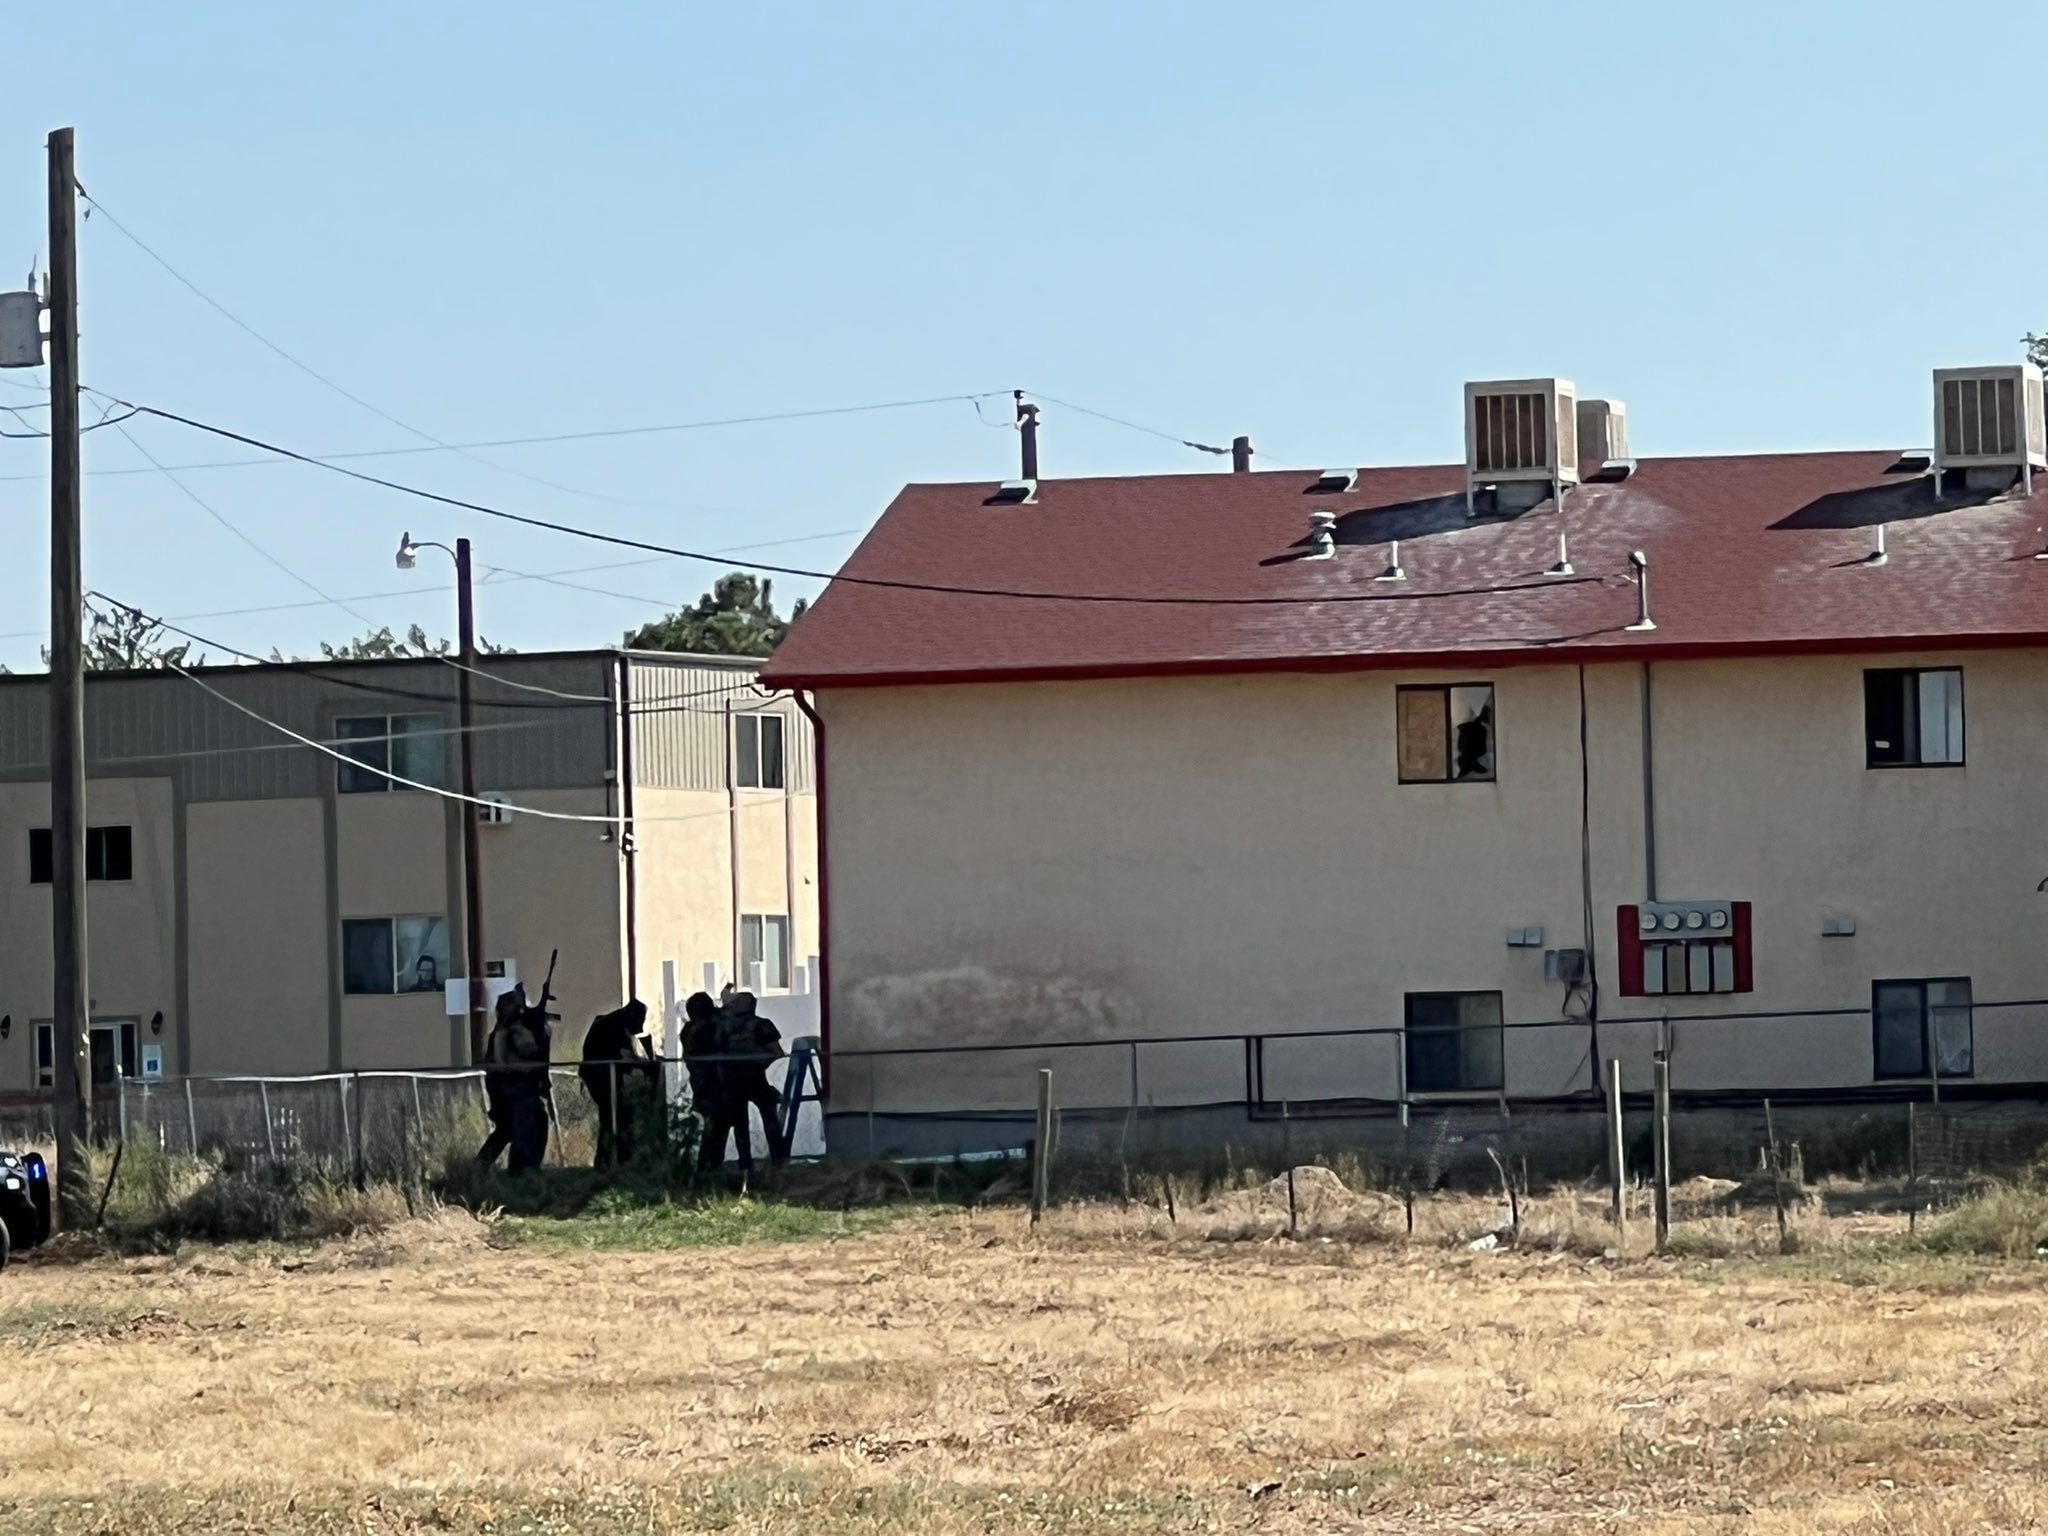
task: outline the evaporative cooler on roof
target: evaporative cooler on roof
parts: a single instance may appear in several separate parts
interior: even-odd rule
[[[1467,473],[1476,480],[1491,481],[1533,479],[1575,484],[1579,477],[1575,386],[1568,379],[1535,379],[1467,383]]]
[[[2044,425],[2042,373],[2032,363],[1935,370],[1935,458],[1938,469],[1962,469],[1986,467],[2048,468],[2048,425]]]

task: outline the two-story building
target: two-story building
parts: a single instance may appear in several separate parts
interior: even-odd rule
[[[489,971],[537,987],[558,948],[557,986],[571,1056],[583,1022],[631,994],[659,998],[662,960],[675,960],[693,987],[707,964],[781,991],[816,944],[815,820],[809,721],[756,686],[756,660],[592,651],[490,656],[475,683],[477,806],[441,792],[458,786],[457,669],[438,660],[289,663],[91,675],[87,685],[89,982],[95,1076],[303,1072],[458,1065],[468,1059],[466,1020],[445,985],[465,968],[463,817],[477,816],[482,929]],[[31,1093],[50,1084],[51,943],[46,680],[0,678],[0,1093]]]
[[[1681,1092],[1835,1097],[2040,1091],[2048,1081],[2048,830],[2038,814],[2048,710],[2048,514],[2040,374],[2023,364],[1938,374],[1934,449],[1635,459],[1618,402],[1582,400],[1558,378],[1468,385],[1462,464],[907,486],[775,658],[764,680],[808,692],[818,718],[832,1123],[881,1117],[889,1144],[940,1149],[1019,1134],[975,1122],[1029,1106],[1036,1066],[1054,1066],[1063,1105],[1380,1110],[1418,1101],[1586,1102],[1618,1056],[1634,1092],[1665,1047]],[[863,1050],[972,1045],[996,1052],[862,1058]]]

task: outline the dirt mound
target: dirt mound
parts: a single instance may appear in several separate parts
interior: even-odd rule
[[[1781,1194],[1788,1210],[1814,1202],[1818,1194],[1786,1174],[1775,1181],[1769,1173],[1756,1173],[1733,1185],[1719,1196],[1718,1203],[1727,1208],[1772,1208]]]
[[[1391,1196],[1351,1190],[1331,1169],[1306,1164],[1293,1170],[1295,1230],[1299,1235],[1363,1237],[1398,1229],[1404,1218],[1401,1203]],[[1258,1186],[1214,1199],[1195,1212],[1204,1236],[1217,1241],[1254,1240],[1286,1234],[1290,1228],[1289,1178],[1283,1173]]]
[[[372,1232],[336,1241],[305,1267],[316,1269],[341,1268],[379,1268],[406,1262],[455,1258],[495,1246],[496,1223],[461,1206],[443,1205]]]

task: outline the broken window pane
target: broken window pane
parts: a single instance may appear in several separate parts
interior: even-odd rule
[[[1973,1075],[1973,1028],[1970,983],[1964,979],[1928,982],[1927,991],[1930,1031],[1938,1074],[1944,1077],[1965,1077]]]
[[[1433,688],[1405,688],[1397,691],[1397,712],[1399,776],[1402,781],[1442,781],[1449,777],[1448,690]]]
[[[1452,777],[1459,780],[1491,780],[1494,776],[1494,743],[1493,688],[1489,685],[1470,685],[1450,688],[1449,712],[1452,734],[1451,739]]]

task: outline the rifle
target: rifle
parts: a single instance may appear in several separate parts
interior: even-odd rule
[[[551,988],[559,957],[559,947],[551,952],[550,964],[537,1003],[530,1009],[539,1022],[541,1035],[549,1041],[548,1057],[550,1062],[543,1067],[543,1098],[550,1123],[560,1126],[555,1100],[551,1068],[552,1050],[551,1031],[547,1029],[548,1022],[560,1022],[560,1015],[549,1010],[549,1004],[556,998]]]

